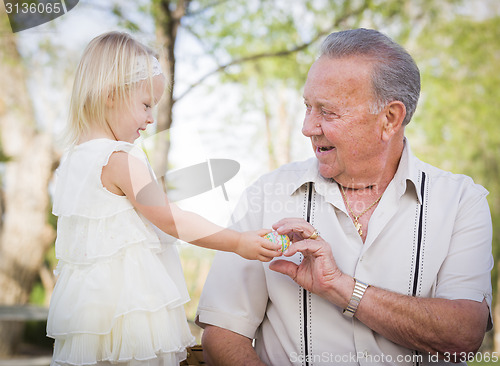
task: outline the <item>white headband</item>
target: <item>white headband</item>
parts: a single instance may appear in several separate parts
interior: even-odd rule
[[[159,62],[157,58],[151,55],[140,55],[136,57],[136,64],[134,70],[130,76],[129,80],[127,84],[131,84],[139,81],[148,79],[149,77],[153,77],[159,75],[163,73]],[[148,59],[149,57],[150,68],[148,68]],[[151,69],[151,75],[150,71]]]

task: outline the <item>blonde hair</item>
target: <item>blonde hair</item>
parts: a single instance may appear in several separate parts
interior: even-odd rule
[[[153,84],[152,57],[158,58],[158,54],[152,49],[133,39],[129,34],[121,32],[108,32],[95,38],[89,43],[84,52],[77,68],[71,98],[66,138],[70,144],[76,144],[80,138],[94,127],[103,128],[107,127],[105,115],[107,101],[109,97],[124,101],[129,100],[138,83],[137,74],[137,69],[142,60],[146,60],[149,81],[151,89]]]

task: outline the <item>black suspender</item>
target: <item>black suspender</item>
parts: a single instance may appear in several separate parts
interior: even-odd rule
[[[424,204],[426,176],[426,174],[422,171],[421,180],[421,197],[422,201],[420,207],[418,226],[417,240],[416,257],[414,276],[413,283],[413,287],[412,296],[417,296],[417,291],[419,275],[422,245],[423,223]]]
[[[413,283],[412,296],[417,296],[417,292],[420,272],[420,266],[422,251],[423,230],[424,220],[424,214],[425,194],[426,174],[423,172],[421,172],[420,192],[422,201],[420,207],[419,213],[417,233],[416,252],[416,258],[415,263]],[[420,351],[414,351],[414,365],[417,366],[421,365],[419,354],[420,356]]]
[[[309,358],[310,360],[309,349],[309,335],[310,337],[309,331],[310,323],[309,325],[310,312],[311,310],[309,306],[310,295],[306,289],[301,288],[302,292],[302,306],[303,316],[302,331],[303,339],[304,361],[305,366],[310,366]],[[312,212],[313,190],[313,183],[309,182],[307,186],[306,199],[306,208],[305,217],[307,222],[311,223]]]

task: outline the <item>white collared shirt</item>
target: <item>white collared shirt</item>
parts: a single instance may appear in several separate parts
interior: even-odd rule
[[[492,294],[490,272],[493,266],[491,217],[486,197],[488,192],[468,177],[443,171],[422,162],[412,155],[407,141],[397,171],[370,219],[368,234],[364,245],[344,205],[340,190],[335,182],[319,176],[316,158],[286,165],[262,177],[247,190],[235,213],[235,229],[243,231],[270,228],[272,224],[286,217],[301,217],[308,220],[331,246],[337,264],[343,272],[371,285],[410,296],[466,299],[482,302],[485,298],[491,310]],[[303,289],[287,276],[270,270],[268,263],[246,260],[233,253],[217,252],[200,301],[197,318],[199,324],[212,324],[255,339],[255,348],[264,363],[275,366],[336,364],[343,365],[435,365],[448,364],[433,355],[421,354],[398,345],[377,334],[356,319],[349,319],[342,314],[342,309]],[[288,259],[299,263],[303,257],[298,253]]]

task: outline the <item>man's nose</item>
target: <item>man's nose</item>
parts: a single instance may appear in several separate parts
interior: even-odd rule
[[[305,114],[302,130],[303,135],[307,137],[317,136],[322,134],[321,123],[319,116],[311,111],[311,112]]]

